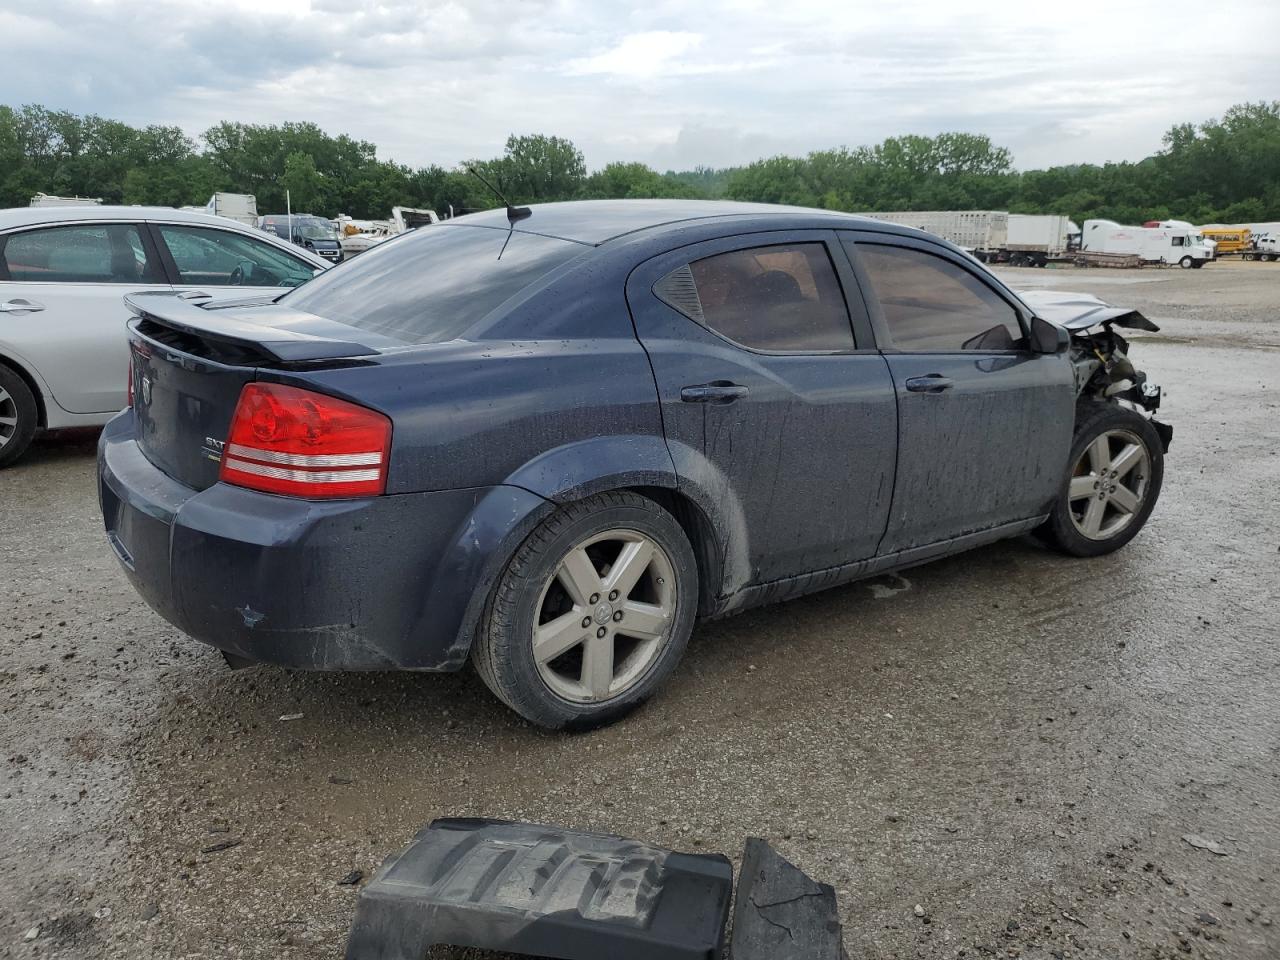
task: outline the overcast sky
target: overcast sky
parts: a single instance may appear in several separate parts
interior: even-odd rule
[[[508,133],[548,133],[570,138],[584,151],[590,169],[619,159],[644,161],[660,169],[743,163],[767,155],[873,143],[901,133],[981,132],[1013,150],[1017,167],[1140,158],[1154,152],[1170,124],[1218,116],[1234,102],[1280,97],[1280,0],[1074,0],[1070,3],[847,0],[649,0],[633,5],[569,0],[419,2],[346,0],[97,0],[0,0],[4,61],[0,100],[96,113],[135,124],[177,124],[194,136],[221,119],[264,123],[303,119],[377,144],[379,156],[415,165],[497,155]]]

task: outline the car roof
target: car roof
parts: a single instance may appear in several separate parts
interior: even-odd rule
[[[169,207],[85,204],[48,207],[20,207],[0,209],[0,229],[67,222],[100,220],[133,221],[154,220],[198,224],[257,231],[240,222],[227,217]]]
[[[876,226],[879,222],[836,211],[775,204],[713,200],[656,199],[620,199],[559,202],[530,205],[532,215],[516,224],[515,231],[539,234],[596,246],[623,235],[664,226],[673,226],[693,220],[727,217],[756,217],[810,215],[816,218],[845,221],[850,225]],[[503,207],[444,221],[442,225],[454,224],[508,228],[509,224]]]

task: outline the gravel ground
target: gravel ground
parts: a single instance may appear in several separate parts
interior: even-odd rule
[[[676,681],[647,708],[612,729],[574,736],[539,733],[498,706],[474,676],[306,675],[265,668],[230,673],[214,652],[186,639],[149,611],[129,589],[101,535],[94,494],[93,434],[50,436],[0,477],[0,652],[0,956],[88,958],[338,958],[359,889],[337,882],[354,869],[367,876],[425,822],[439,815],[492,815],[620,833],[680,849],[738,854],[746,835],[765,836],[800,867],[837,887],[852,957],[1273,958],[1280,955],[1280,544],[1280,265],[1219,263],[1201,271],[1002,271],[1017,286],[1088,290],[1145,309],[1165,327],[1134,346],[1136,360],[1167,388],[1166,414],[1176,431],[1161,502],[1146,531],[1120,554],[1088,562],[1059,557],[1024,539],[700,627]],[[1191,846],[1187,835],[1213,841],[1216,851]]]

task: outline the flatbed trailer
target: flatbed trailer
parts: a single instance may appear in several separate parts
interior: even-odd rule
[[[1056,262],[1070,262],[1079,267],[1098,267],[1128,269],[1139,268],[1143,266],[1144,262],[1138,254],[1114,253],[1090,251],[1077,251],[1061,258]]]

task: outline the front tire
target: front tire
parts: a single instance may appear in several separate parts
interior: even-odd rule
[[[35,399],[26,382],[7,366],[0,362],[0,468],[7,466],[18,459],[26,450],[35,434],[38,426],[39,414]]]
[[[547,729],[584,729],[612,723],[642,704],[665,682],[680,661],[691,634],[697,606],[698,574],[693,549],[678,522],[656,502],[631,492],[609,492],[563,507],[539,526],[516,551],[494,589],[471,656],[478,673],[495,695],[528,721]]]
[[[1048,520],[1039,532],[1049,544],[1072,556],[1089,557],[1111,553],[1128,543],[1144,526],[1158,500],[1163,478],[1163,442],[1148,420],[1130,409],[1111,403],[1090,402],[1082,405],[1070,455],[1071,469]]]
[[[1179,266],[1183,269],[1191,269],[1194,265],[1194,261],[1192,257],[1188,256],[1184,256],[1179,262]]]

